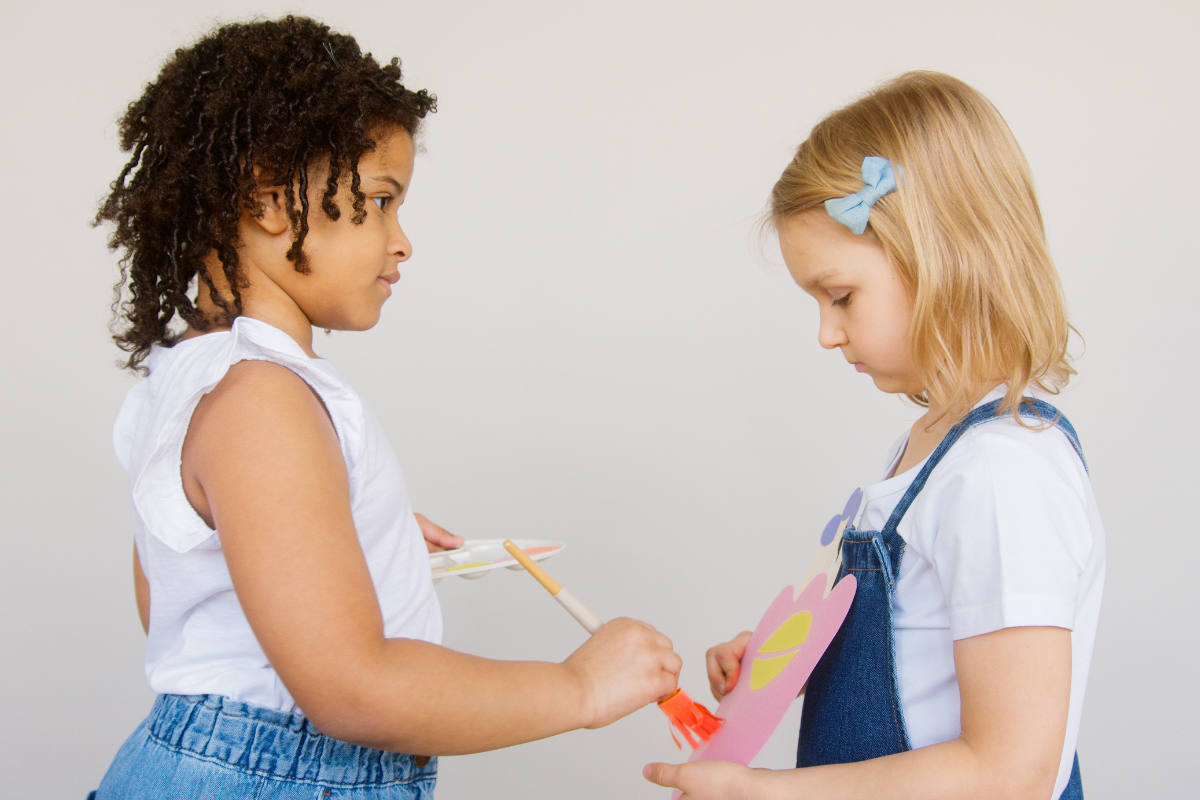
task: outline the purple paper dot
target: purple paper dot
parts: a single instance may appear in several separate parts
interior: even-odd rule
[[[822,546],[826,546],[831,543],[843,518],[841,514],[833,516],[825,527],[820,540]]]
[[[853,520],[859,509],[863,494],[861,488],[856,488],[847,502],[842,514],[848,521]]]

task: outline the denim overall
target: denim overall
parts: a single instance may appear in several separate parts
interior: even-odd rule
[[[856,762],[912,750],[899,695],[892,596],[906,544],[897,531],[900,521],[950,447],[969,429],[995,419],[1001,400],[997,400],[976,408],[946,434],[899,502],[882,531],[860,531],[849,525],[844,532],[841,547],[842,564],[837,580],[853,572],[858,588],[845,622],[810,676],[803,704],[797,755],[797,767]],[[1024,398],[1019,413],[1057,426],[1064,432],[1082,461],[1084,456],[1072,425],[1052,406],[1040,400]],[[1058,800],[1083,800],[1077,755],[1068,784]]]

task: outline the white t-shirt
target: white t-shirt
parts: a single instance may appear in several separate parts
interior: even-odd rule
[[[953,657],[953,642],[1009,627],[1050,626],[1072,630],[1072,678],[1067,733],[1053,798],[1058,798],[1069,779],[1079,731],[1082,707],[1096,633],[1105,574],[1105,535],[1085,466],[1061,429],[1029,430],[1008,416],[969,429],[948,451],[897,527],[906,544],[893,597],[897,664],[901,702],[912,746],[917,748],[955,739],[960,735],[960,698]],[[881,530],[924,463],[865,489],[860,530]],[[885,476],[892,473],[907,443],[907,433],[892,447]],[[979,405],[1004,396],[1003,385],[981,400]]]
[[[149,376],[131,389],[114,425],[114,447],[129,477],[133,510],[134,537],[142,567],[150,584],[151,614],[146,653],[146,675],[154,692],[185,695],[209,693],[284,711],[296,710],[294,701],[263,653],[236,598],[218,535],[195,513],[184,494],[180,470],[182,445],[196,404],[222,379],[231,365],[243,360],[266,360],[291,368],[316,391],[330,414],[347,466],[352,517],[380,605],[386,637],[441,642],[442,622],[423,537],[414,517],[400,467],[380,422],[328,361],[309,358],[289,335],[257,319],[236,318],[231,331],[212,333],[152,350],[148,358]]]

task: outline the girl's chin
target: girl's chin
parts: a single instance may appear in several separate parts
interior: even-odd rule
[[[359,313],[338,315],[336,319],[308,319],[313,327],[333,331],[366,331],[376,326],[381,318],[381,306],[373,309],[362,309]]]
[[[872,377],[873,382],[880,391],[891,394],[901,394],[910,396],[917,395],[924,391],[922,387],[914,385],[910,381],[906,381],[875,376]]]

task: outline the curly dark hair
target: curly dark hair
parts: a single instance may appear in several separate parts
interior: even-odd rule
[[[309,272],[303,246],[309,227],[309,171],[327,165],[321,209],[331,221],[341,215],[334,201],[341,177],[350,173],[355,225],[365,220],[365,195],[360,191],[359,160],[374,148],[380,132],[401,128],[415,136],[423,117],[436,110],[436,96],[403,87],[399,58],[381,66],[369,53],[363,54],[355,40],[309,18],[289,16],[281,20],[231,24],[219,27],[190,47],[177,50],[120,120],[121,148],[133,154],[101,204],[93,224],[114,223],[109,249],[123,250],[113,306],[113,339],[129,356],[124,366],[139,372],[153,344],[173,345],[177,337],[170,327],[176,315],[198,331],[228,324],[242,312],[241,290],[247,286],[238,259],[238,223],[243,213],[262,214],[256,196],[260,186],[283,186],[294,239],[287,256],[299,273]],[[207,317],[187,295],[195,279],[203,282],[220,311],[215,319]],[[216,252],[233,298],[222,298],[204,266],[208,254]]]

